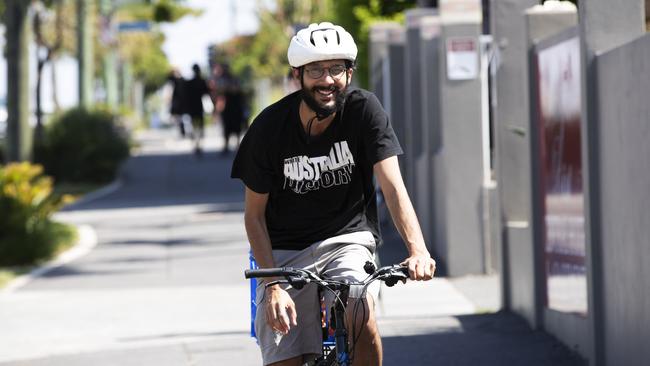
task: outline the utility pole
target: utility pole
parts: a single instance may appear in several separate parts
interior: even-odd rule
[[[30,25],[28,11],[31,2],[21,0],[5,0],[5,7],[7,74],[7,107],[8,115],[7,126],[6,149],[8,161],[24,161],[29,159],[31,148],[31,132],[28,121],[29,117],[29,51]]]
[[[92,0],[76,0],[78,25],[77,32],[77,53],[79,72],[79,105],[85,107],[89,107],[93,105],[94,75],[93,52],[93,33],[92,35],[93,23]]]

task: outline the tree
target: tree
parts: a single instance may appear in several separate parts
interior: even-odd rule
[[[28,51],[30,31],[28,15],[29,2],[22,0],[6,0],[3,2],[4,8],[4,22],[6,26],[6,44],[7,74],[7,109],[8,113],[7,128],[7,160],[12,161],[21,161],[28,160],[31,147],[30,144],[28,119],[29,115],[28,93],[29,83],[29,55]]]
[[[42,85],[42,72],[46,64],[54,60],[57,54],[62,50],[64,42],[64,0],[49,0],[47,1],[35,1],[33,7],[34,12],[33,21],[33,26],[37,52],[36,89],[36,126],[34,136],[34,142],[36,146],[42,142],[43,118],[41,89]],[[53,70],[53,98],[55,102],[55,106],[58,110],[58,99],[56,96],[56,74]],[[47,9],[53,7],[54,7],[54,15]],[[49,28],[47,22],[52,20],[53,17],[53,23]]]

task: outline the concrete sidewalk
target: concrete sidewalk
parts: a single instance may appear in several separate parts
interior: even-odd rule
[[[54,269],[9,293],[0,294],[0,365],[99,365],[260,365],[260,357],[256,344],[249,336],[248,282],[242,276],[247,263],[248,247],[243,226],[243,196],[241,183],[228,178],[232,156],[223,156],[218,153],[222,144],[215,129],[208,129],[206,153],[201,160],[192,156],[189,141],[177,139],[172,130],[150,131],[140,135],[141,151],[126,164],[121,185],[103,196],[68,209],[57,216],[62,221],[93,227],[98,243],[87,255]],[[383,290],[378,316],[385,349],[385,365],[583,365],[579,359],[548,335],[532,331],[517,317],[504,313],[484,313],[496,309],[496,280],[488,276],[450,280],[441,278],[425,283],[410,283]],[[383,264],[403,260],[403,246],[389,233],[380,253]]]

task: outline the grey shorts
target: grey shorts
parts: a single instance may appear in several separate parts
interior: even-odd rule
[[[320,303],[317,286],[310,284],[299,290],[283,285],[290,295],[296,305],[298,326],[291,328],[287,335],[280,335],[268,326],[264,309],[264,281],[260,278],[256,293],[258,303],[255,321],[255,329],[265,365],[303,355],[314,355],[322,353],[322,337]],[[375,242],[371,232],[358,232],[339,236],[315,243],[303,250],[298,251],[286,250],[274,250],[273,255],[277,268],[286,266],[309,269],[322,277],[345,279],[352,281],[362,281],[368,277],[363,268],[366,261],[374,262]],[[380,282],[375,280],[366,290],[376,301],[379,292]],[[362,286],[351,286],[349,298],[359,298],[362,294]],[[326,291],[325,302],[328,310],[333,300],[333,295]]]

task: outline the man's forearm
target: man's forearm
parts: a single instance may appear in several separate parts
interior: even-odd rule
[[[264,218],[250,217],[245,217],[245,225],[248,238],[255,260],[260,268],[271,268],[276,266],[272,255],[272,249],[270,239]]]

